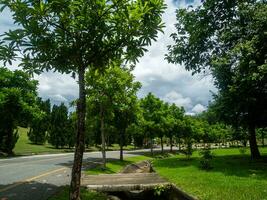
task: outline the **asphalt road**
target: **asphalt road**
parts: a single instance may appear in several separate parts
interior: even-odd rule
[[[60,186],[67,185],[70,183],[70,178],[71,170],[73,159],[73,153],[68,153],[66,154],[58,154],[42,155],[19,157],[7,159],[0,159],[0,200],[46,200],[50,196],[56,192]],[[100,162],[101,154],[100,152],[91,152],[84,154],[84,168],[92,165],[97,162]],[[107,153],[107,158],[114,159],[119,159],[119,151],[111,151]],[[133,151],[129,152],[125,151],[124,157],[135,156],[141,151]]]

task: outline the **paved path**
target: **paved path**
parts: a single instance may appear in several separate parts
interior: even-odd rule
[[[124,174],[123,173],[119,174],[111,174],[91,175],[87,175],[83,177],[82,181],[82,185],[87,187],[88,189],[92,189],[94,190],[110,192],[113,191],[126,191],[141,190],[145,189],[152,188],[160,184],[170,184],[166,180],[162,178],[156,173],[128,173]]]
[[[70,180],[70,176],[73,159],[73,153],[67,153],[65,154],[60,154],[44,155],[21,157],[6,159],[0,159],[0,200],[4,199],[13,200],[46,200],[50,196],[57,191],[59,187],[65,185],[69,184]],[[101,153],[99,152],[84,153],[84,163],[91,164],[95,162],[99,162],[101,157]],[[107,158],[114,159],[119,159],[119,151],[113,151],[111,152],[107,152]],[[125,151],[125,157],[136,156],[143,151],[133,151],[129,152]]]

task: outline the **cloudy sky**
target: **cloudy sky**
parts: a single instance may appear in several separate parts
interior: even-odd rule
[[[166,0],[167,8],[163,18],[166,27],[164,30],[164,34],[159,34],[157,42],[154,42],[147,53],[139,61],[135,68],[134,73],[136,80],[142,82],[142,88],[138,94],[140,98],[145,96],[150,91],[163,100],[171,103],[175,103],[180,106],[184,106],[188,114],[199,113],[206,109],[208,102],[212,99],[210,91],[217,92],[213,85],[211,77],[200,75],[192,77],[191,72],[187,72],[182,66],[170,64],[164,59],[164,56],[167,52],[167,45],[174,43],[169,37],[171,33],[175,32],[174,23],[175,25],[175,10],[182,7],[186,7],[189,5],[195,6],[200,4],[199,0]],[[68,75],[64,75],[52,72],[47,72],[35,77],[39,82],[39,95],[45,99],[50,98],[54,104],[62,102],[67,103],[77,98],[78,94],[78,89],[77,82]],[[10,29],[14,28],[9,11],[5,11],[0,14],[0,34]],[[12,67],[8,67],[11,69],[15,69],[18,63],[13,63]]]

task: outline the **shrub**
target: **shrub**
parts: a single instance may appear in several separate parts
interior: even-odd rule
[[[211,160],[212,160],[213,156],[210,149],[208,148],[206,149],[205,149],[199,152],[201,153],[199,153],[201,156],[200,161],[200,165],[201,169],[207,170],[212,169]]]

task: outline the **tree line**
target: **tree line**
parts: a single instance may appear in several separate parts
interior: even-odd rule
[[[180,151],[184,151],[187,155],[191,155],[194,144],[203,144],[208,146],[212,143],[221,145],[234,141],[238,141],[246,147],[249,137],[245,129],[237,129],[218,120],[212,106],[207,111],[195,116],[186,115],[184,108],[163,101],[151,93],[140,99],[137,98],[137,93],[141,86],[140,82],[135,81],[130,68],[113,67],[108,69],[104,74],[97,71],[92,72],[88,71],[86,75],[87,112],[86,117],[85,146],[88,147],[100,144],[103,157],[103,167],[105,167],[106,159],[106,147],[116,143],[120,145],[120,159],[123,160],[123,147],[127,145],[133,145],[138,148],[150,148],[152,155],[154,145],[160,144],[162,153],[166,144],[170,145],[170,151],[173,151],[173,146],[177,146]],[[77,127],[77,112],[68,112],[68,107],[63,104],[51,106],[50,100],[43,100],[38,96],[36,91],[38,82],[30,78],[27,73],[17,70],[13,72],[5,68],[0,68],[2,90],[0,90],[1,122],[1,151],[12,154],[12,149],[14,148],[18,138],[17,126],[29,127],[28,136],[29,140],[34,144],[43,144],[47,142],[57,148],[73,148],[75,143],[75,134]],[[266,129],[257,129],[258,138],[262,140],[263,146],[266,135]]]
[[[51,70],[78,76],[79,92],[79,98],[77,102],[77,132],[75,142],[75,154],[70,191],[70,199],[75,200],[80,199],[80,187],[81,167],[85,142],[86,118],[87,101],[86,96],[85,73],[89,70],[93,73],[104,73],[108,68],[116,66],[123,67],[122,63],[128,63],[135,64],[144,53],[149,45],[157,39],[158,32],[162,32],[164,27],[161,17],[166,7],[163,0],[135,0],[110,1],[96,0],[91,1],[83,0],[57,0],[49,1],[19,0],[15,1],[5,0],[0,0],[1,11],[8,7],[12,13],[14,23],[19,24],[19,28],[11,30],[0,36],[0,59],[6,64],[16,60],[21,62],[20,66],[31,74]],[[248,133],[252,158],[256,159],[260,157],[256,139],[256,129],[266,128],[266,79],[266,53],[267,49],[266,28],[266,0],[230,1],[205,0],[197,8],[177,9],[177,17],[176,32],[171,35],[175,44],[168,47],[169,51],[166,57],[169,62],[181,64],[194,73],[207,72],[212,74],[219,92],[215,97],[213,110],[218,118],[229,126]],[[154,135],[162,134],[162,130],[158,124],[161,123],[161,111],[156,111],[152,114],[144,111],[144,131],[153,144]],[[1,106],[7,106],[13,103],[10,99],[16,98],[19,106],[14,106],[15,109],[28,111],[35,108],[27,106],[28,102],[24,102],[23,95],[17,94],[23,91],[14,90],[10,92],[3,91],[0,98],[4,100]],[[115,107],[112,113],[117,113],[112,120],[116,123],[125,119],[120,130],[121,139],[125,134],[125,127],[130,123],[126,105],[119,107]],[[10,114],[8,118],[12,119],[12,124],[3,122],[2,126],[9,126],[9,131],[16,129],[16,125],[20,121],[18,117]],[[194,132],[189,125],[194,121],[189,118],[183,126],[187,133]],[[108,113],[104,102],[99,105],[98,113]],[[103,135],[108,120],[102,117],[101,122]],[[11,145],[15,140],[9,137],[0,136]],[[144,99],[144,104],[147,109],[153,111],[155,107],[146,104]],[[189,148],[192,140],[186,135],[186,140]],[[133,127],[133,131],[143,126]],[[155,100],[154,104],[159,105],[159,101]],[[108,97],[102,94],[103,100]],[[6,113],[4,109],[0,112]]]

